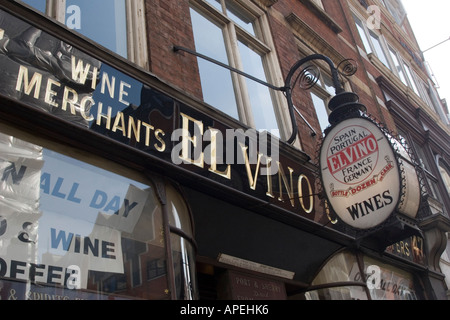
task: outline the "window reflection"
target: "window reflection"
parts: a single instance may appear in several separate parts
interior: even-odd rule
[[[246,83],[256,129],[269,131],[278,128],[276,117],[271,98],[270,92],[268,88],[257,83],[250,79],[246,79]],[[248,46],[238,40],[239,53],[240,52],[243,65],[243,71],[263,81],[267,81],[263,66],[263,61],[261,55],[254,51]]]
[[[5,134],[0,134],[1,163],[0,206],[0,256],[2,268],[0,274],[0,298],[6,299],[13,294],[15,299],[167,299],[167,276],[161,207],[151,186],[90,164]]]
[[[306,292],[302,295],[292,298],[300,298],[308,300],[368,300],[369,298],[373,300],[416,300],[420,299],[420,295],[416,287],[413,274],[364,255],[362,258],[365,265],[360,268],[356,255],[348,251],[342,251],[331,258],[325,265],[313,281],[310,291]]]
[[[68,28],[76,31],[100,44],[110,50],[126,58],[127,58],[127,38],[126,7],[125,0],[62,0],[60,3],[52,5],[57,6],[61,5],[64,13],[64,17],[58,17]],[[44,13],[55,9],[53,8],[47,8],[47,0],[24,0],[22,1]]]
[[[204,101],[236,119],[239,119],[237,105],[230,71],[226,69],[211,63],[202,59],[197,59],[199,68],[202,87],[203,97]],[[206,55],[223,63],[229,65],[227,54],[221,29],[213,23],[192,9],[191,10],[192,26],[193,24],[196,51]]]
[[[66,0],[65,9],[66,7],[65,23],[69,28],[77,31],[102,45],[126,58],[127,56],[126,15],[125,0],[109,0],[106,2],[103,0]]]

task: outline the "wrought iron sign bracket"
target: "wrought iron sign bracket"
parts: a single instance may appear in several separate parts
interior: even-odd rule
[[[274,90],[283,92],[287,100],[292,127],[292,131],[291,135],[286,142],[290,144],[294,143],[298,134],[298,129],[296,121],[295,111],[307,125],[311,131],[312,137],[317,134],[314,129],[303,116],[293,103],[292,98],[292,92],[298,81],[300,87],[305,90],[311,89],[320,79],[320,71],[315,65],[309,65],[305,67],[296,75],[297,71],[304,65],[313,60],[321,60],[326,62],[330,67],[333,85],[336,93],[336,97],[341,97],[338,99],[334,99],[334,109],[341,111],[343,106],[345,107],[348,103],[354,104],[358,99],[356,95],[352,93],[346,93],[341,84],[339,75],[351,76],[356,72],[357,68],[355,63],[349,59],[342,62],[336,67],[330,58],[321,54],[314,54],[306,57],[300,60],[293,65],[288,74],[285,81],[285,86],[281,87],[275,86],[259,79],[238,69],[232,67],[214,59],[192,50],[181,46],[173,46],[174,52],[183,51],[220,66],[245,77],[269,88]]]

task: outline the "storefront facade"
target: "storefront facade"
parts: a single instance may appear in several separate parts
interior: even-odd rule
[[[324,203],[314,155],[282,141],[289,131],[285,113],[274,115],[281,125],[277,134],[251,129],[264,121],[243,105],[238,107],[239,114],[247,113],[248,125],[241,125],[220,111],[214,110],[174,84],[167,83],[145,69],[148,62],[142,55],[130,56],[130,50],[115,48],[113,54],[27,7],[13,1],[0,5],[0,62],[3,72],[0,94],[1,188],[0,241],[0,296],[2,300],[56,300],[147,299],[151,300],[242,299],[366,299],[407,300],[440,298],[439,284],[431,284],[425,240],[421,232],[395,234],[396,242],[381,252],[373,242],[377,237],[360,240],[355,232],[338,222],[336,214]],[[190,10],[206,14],[200,1],[193,1]],[[260,8],[272,6],[268,1],[254,6]],[[124,1],[128,11],[142,9],[131,8],[132,4]],[[48,14],[51,10],[46,7],[37,9]],[[138,53],[143,44],[133,45]],[[170,52],[176,60],[180,53]]]

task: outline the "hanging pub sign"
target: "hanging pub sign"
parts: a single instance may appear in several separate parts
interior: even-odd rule
[[[358,230],[368,230],[378,227],[384,223],[396,212],[414,220],[418,210],[420,198],[420,191],[419,184],[415,169],[404,147],[395,139],[384,131],[373,121],[365,117],[356,117],[344,120],[334,125],[327,134],[324,140],[320,154],[320,170],[323,187],[330,205],[341,220],[346,224]]]

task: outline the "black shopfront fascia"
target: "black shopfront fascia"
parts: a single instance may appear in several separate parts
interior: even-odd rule
[[[206,127],[211,126],[219,129],[238,128],[242,126],[225,115],[212,117],[208,107],[159,80],[153,75],[132,65],[124,59],[103,50],[89,40],[74,34],[55,22],[45,18],[31,10],[15,3],[9,2],[0,5],[1,9],[43,30],[51,38],[62,39],[76,48],[87,61],[108,65],[108,71],[124,77],[124,88],[130,88],[128,81],[142,85],[141,95],[142,103],[149,102],[150,109],[130,105],[122,110],[122,117],[135,117],[142,120],[151,118],[150,113],[155,112],[158,119],[158,128],[149,123],[143,129],[154,127],[151,148],[139,148],[120,132],[114,135],[110,129],[90,128],[70,120],[70,105],[66,111],[69,117],[42,110],[33,103],[40,104],[27,95],[28,102],[2,94],[0,114],[3,119],[31,132],[38,132],[44,137],[88,151],[142,172],[149,176],[167,177],[189,188],[188,194],[195,199],[194,221],[198,246],[198,255],[214,259],[221,253],[235,254],[244,258],[295,272],[295,281],[299,283],[310,283],[323,262],[342,247],[353,247],[355,239],[350,235],[333,229],[325,213],[314,213],[313,204],[296,198],[295,208],[286,197],[285,201],[278,201],[278,193],[274,191],[275,198],[267,197],[267,185],[257,186],[255,191],[248,188],[248,173],[243,165],[232,169],[233,179],[225,179],[207,169],[190,164],[177,165],[172,162],[170,134],[181,126],[183,118],[191,127],[201,122]],[[288,180],[289,176],[288,168],[294,168],[294,177],[298,179],[303,174],[312,187],[312,197],[314,193],[315,173],[308,156],[280,141],[280,162]],[[230,214],[231,219],[227,219],[227,210],[221,210],[218,214],[219,219],[214,221],[201,206],[215,206],[211,202],[216,197],[231,209],[240,208],[244,214]],[[259,232],[260,240],[247,246],[241,240],[245,240],[246,236],[232,237],[236,225],[240,226],[237,230],[243,233]],[[221,227],[219,221],[227,222],[222,239],[218,239],[210,230]],[[26,67],[22,72],[28,72],[29,77],[40,70]],[[324,215],[319,224],[314,221],[314,214]],[[282,188],[284,181],[273,180],[273,185]],[[200,194],[208,194],[205,201]],[[160,129],[160,134],[156,137],[156,129]],[[271,256],[270,250],[278,253]],[[310,213],[305,209],[313,207]],[[128,96],[122,96],[123,100],[127,100]],[[221,173],[227,168],[222,166]]]

